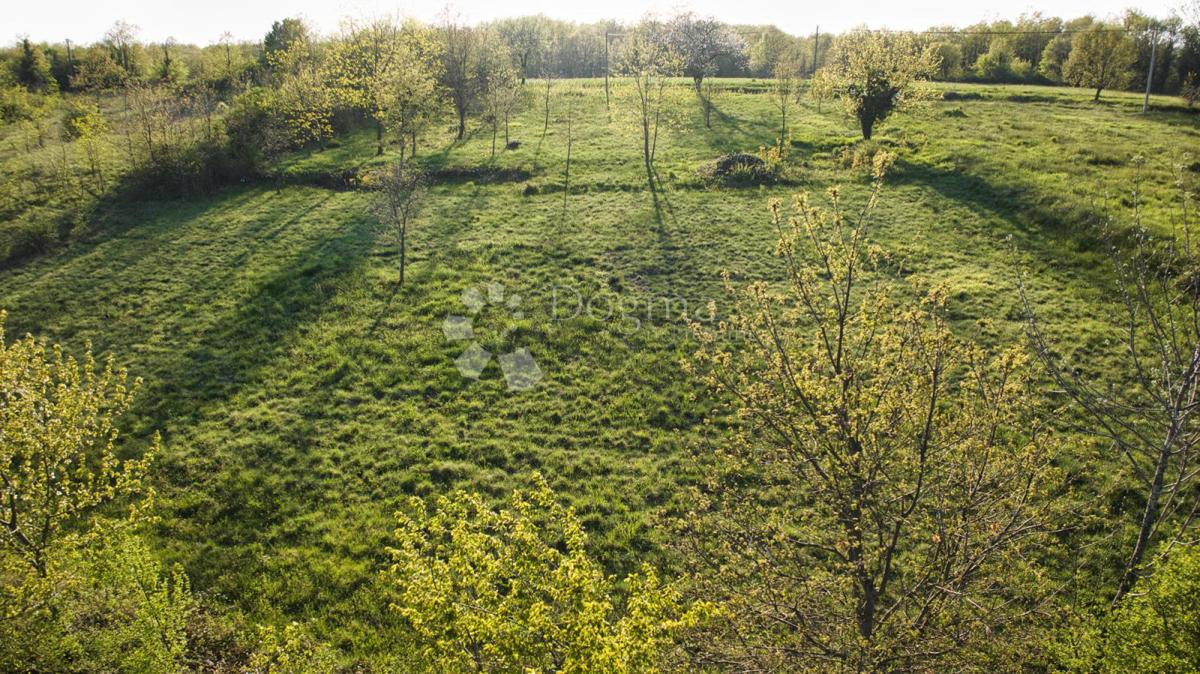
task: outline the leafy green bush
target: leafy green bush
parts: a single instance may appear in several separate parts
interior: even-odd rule
[[[842,148],[839,155],[840,161],[844,168],[869,170],[875,165],[877,156],[882,156],[888,152],[879,142],[870,140],[862,140]]]
[[[21,258],[46,252],[58,241],[57,227],[53,223],[41,218],[27,218],[20,221],[8,222],[6,226],[0,229],[0,261],[6,261]]]
[[[31,120],[36,116],[38,108],[37,100],[38,96],[27,91],[22,87],[16,86],[11,86],[0,91],[0,121],[7,123],[12,123],[24,120]]]
[[[142,481],[151,457],[121,461],[115,454],[116,420],[127,410],[138,385],[109,361],[99,369],[89,352],[80,362],[29,336],[6,344],[3,335],[4,313],[0,312],[0,463],[4,468],[5,524],[0,533],[0,671],[106,671],[175,672],[186,646],[185,626],[192,604],[189,582],[178,567],[166,575],[135,527],[150,520],[145,515],[150,499],[131,507],[126,519],[110,519],[102,513],[121,499],[149,492]]]
[[[1190,546],[1177,549],[1160,569],[1146,581],[1142,594],[1131,595],[1106,616],[1082,615],[1064,629],[1056,644],[1056,657],[1060,668],[1066,671],[1114,673],[1139,671],[1165,673],[1200,672],[1200,547]]]
[[[250,661],[250,671],[265,674],[332,674],[338,670],[336,653],[327,645],[313,638],[304,625],[294,622],[286,625],[282,631],[269,626],[261,628],[261,645]]]
[[[777,147],[761,148],[757,154],[752,154],[741,152],[724,155],[701,166],[697,173],[704,182],[721,184],[729,186],[743,186],[773,183],[779,178],[783,163],[783,155]]]
[[[75,100],[66,106],[63,121],[63,135],[65,140],[73,140],[96,136],[107,129],[107,122],[96,104],[87,100]]]
[[[415,633],[423,666],[438,672],[495,672],[540,671],[630,673],[656,671],[680,632],[699,623],[709,611],[708,604],[686,605],[677,589],[661,581],[649,565],[624,579],[625,602],[617,601],[617,585],[586,552],[587,537],[575,512],[556,503],[555,495],[538,475],[533,490],[514,492],[507,509],[491,510],[479,496],[462,493],[438,498],[432,513],[416,498],[410,504],[410,514],[399,514],[391,573],[399,592],[394,607]]]

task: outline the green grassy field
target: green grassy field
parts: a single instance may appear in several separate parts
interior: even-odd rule
[[[544,141],[538,85],[510,130],[521,147],[498,152],[493,166],[528,170],[529,179],[500,181],[446,179],[433,184],[411,235],[408,282],[398,291],[395,245],[370,217],[368,193],[303,186],[227,188],[202,200],[105,204],[81,240],[54,254],[17,262],[0,272],[0,298],[12,333],[31,332],[80,350],[88,340],[145,380],[125,450],[134,453],[160,431],[166,448],[158,469],[162,519],[156,531],[169,556],[185,565],[195,588],[231,600],[256,620],[315,619],[345,648],[371,649],[347,623],[384,619],[375,576],[386,563],[391,514],[403,498],[462,487],[500,496],[538,469],[582,515],[601,559],[615,572],[660,555],[655,513],[669,507],[694,470],[686,456],[710,405],[679,367],[692,346],[679,314],[722,299],[720,273],[739,279],[778,279],[767,200],[844,183],[852,201],[864,195],[866,175],[843,164],[842,151],[856,141],[855,126],[831,103],[803,102],[792,120],[788,184],[740,189],[708,187],[694,173],[705,160],[774,143],[779,122],[761,81],[726,81],[709,131],[691,98],[658,146],[662,193],[647,191],[634,127],[606,113],[601,81],[570,84],[574,123],[570,192],[562,194],[567,88],[560,83]],[[1143,117],[1138,96],[1111,92],[1097,105],[1084,90],[943,84],[946,99],[886,121],[875,140],[899,155],[874,230],[892,276],[950,286],[956,328],[990,344],[1021,339],[1022,313],[1016,282],[1024,272],[1032,300],[1068,357],[1085,357],[1097,376],[1108,377],[1114,298],[1105,291],[1109,272],[1093,226],[1106,207],[1124,219],[1139,175],[1147,225],[1166,232],[1174,223],[1174,165],[1200,146],[1200,118],[1164,97]],[[441,328],[446,315],[464,314],[463,291],[500,283],[515,306],[489,304],[476,319],[478,341],[495,355],[526,347],[545,376],[531,391],[509,391],[494,358],[477,382],[463,377],[454,365],[465,343],[447,339]],[[421,139],[420,160],[445,174],[489,164],[490,130],[477,127],[461,144],[440,132]],[[328,149],[288,159],[291,172],[335,170],[375,163],[372,133],[363,131]],[[1079,467],[1098,486],[1110,480],[1108,465]]]

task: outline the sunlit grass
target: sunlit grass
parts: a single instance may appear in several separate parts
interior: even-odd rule
[[[129,429],[128,452],[161,430],[167,450],[160,468],[163,544],[188,570],[196,589],[220,593],[260,619],[319,618],[342,640],[359,638],[349,623],[384,620],[374,585],[395,509],[405,496],[463,487],[499,496],[537,469],[578,509],[601,558],[614,572],[660,556],[653,513],[669,505],[692,473],[685,451],[699,436],[709,403],[678,366],[692,347],[678,314],[722,299],[720,276],[778,281],[767,200],[845,183],[851,200],[861,197],[864,174],[844,167],[841,151],[855,142],[855,126],[830,102],[804,101],[791,124],[789,184],[741,189],[709,188],[694,175],[698,165],[728,151],[751,151],[776,142],[777,118],[759,80],[730,81],[717,99],[712,130],[705,130],[691,95],[659,142],[659,195],[647,191],[635,130],[605,109],[602,82],[570,83],[574,121],[571,191],[562,202],[566,99],[556,95],[544,140],[539,84],[530,82],[530,102],[510,127],[520,146],[490,159],[490,130],[478,127],[460,144],[443,125],[423,136],[418,156],[430,171],[488,165],[529,170],[523,182],[449,181],[433,184],[410,239],[408,283],[397,291],[395,245],[369,217],[368,194],[290,185],[277,195],[269,185],[230,188],[194,201],[119,203],[104,208],[81,242],[0,272],[0,301],[12,332],[29,331],[80,349],[88,339],[147,381]],[[1111,93],[1097,106],[1087,92],[1052,88],[946,85],[953,98],[883,123],[876,142],[899,155],[874,233],[889,258],[881,281],[948,285],[955,328],[990,344],[1021,339],[1018,275],[1027,272],[1030,295],[1068,356],[1084,356],[1096,376],[1109,376],[1112,297],[1103,288],[1108,273],[1092,227],[1106,206],[1124,216],[1140,174],[1147,223],[1161,232],[1172,227],[1173,165],[1200,137],[1196,116],[1164,98],[1144,117],[1137,96]],[[546,376],[532,391],[509,392],[494,360],[478,382],[462,378],[453,363],[465,345],[445,339],[440,327],[447,314],[463,314],[461,292],[492,282],[521,297],[519,316],[492,305],[478,319],[480,339],[494,354],[527,347]],[[332,171],[379,164],[370,130],[286,161],[288,172]]]

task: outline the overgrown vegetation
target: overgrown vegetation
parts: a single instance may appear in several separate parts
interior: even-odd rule
[[[143,45],[125,23],[64,67],[52,48],[20,43],[3,100],[0,304],[12,329],[41,336],[0,342],[0,669],[47,671],[666,671],[1189,670],[1194,668],[1196,299],[1191,224],[1197,160],[1179,151],[1200,134],[1186,101],[1156,96],[1143,116],[1141,95],[1037,86],[938,84],[931,79],[1069,78],[1094,48],[1135,70],[1154,37],[1130,15],[1123,30],[1027,17],[1017,25],[1059,26],[1048,34],[908,36],[861,31],[807,41],[685,14],[664,22],[574,27],[535,16],[479,26],[377,20],[322,36],[294,18],[275,23],[260,45]],[[605,32],[611,35],[612,77],[600,76]],[[117,362],[146,378],[136,387]],[[1173,54],[1168,72],[1191,72]]]

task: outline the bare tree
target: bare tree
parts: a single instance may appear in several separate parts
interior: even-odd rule
[[[479,79],[482,83],[482,100],[486,119],[492,127],[492,138],[491,157],[495,157],[497,136],[501,123],[504,127],[504,140],[506,148],[510,142],[509,133],[509,118],[519,102],[524,90],[519,81],[506,45],[494,38],[489,38],[484,41],[483,53],[481,58]]]
[[[541,15],[510,18],[501,20],[495,24],[495,29],[507,44],[522,85],[526,83],[526,78],[534,75],[545,68],[542,62],[547,56],[547,38],[550,28],[548,19]]]
[[[777,63],[774,70],[774,78],[771,91],[773,102],[780,113],[780,126],[779,147],[782,149],[788,141],[788,112],[800,97],[800,83],[799,70],[794,61],[789,60]]]
[[[483,91],[483,83],[480,78],[481,36],[479,29],[460,24],[448,16],[442,28],[441,71],[441,83],[448,93],[458,118],[457,139],[461,140],[465,137],[466,117],[478,101]]]
[[[547,54],[542,63],[542,71],[545,85],[543,101],[544,103],[544,119],[543,130],[539,140],[537,151],[539,152],[542,144],[548,131],[550,120],[551,98],[555,68],[557,64],[553,57],[557,45],[552,41]]]
[[[682,13],[672,19],[666,27],[666,38],[672,50],[680,58],[683,74],[692,78],[695,90],[702,103],[706,128],[710,127],[712,101],[703,86],[704,78],[716,74],[721,60],[726,59],[736,68],[745,67],[748,61],[746,44],[738,34],[725,24],[712,17],[702,18],[690,13]]]
[[[567,214],[568,199],[570,186],[570,172],[571,156],[573,144],[573,131],[574,97],[567,97],[566,104],[566,150],[564,166],[563,193],[563,205],[562,218],[564,222]]]
[[[415,167],[408,165],[401,159],[378,174],[374,211],[381,225],[393,233],[398,247],[399,263],[399,274],[398,287],[402,287],[405,279],[408,226],[416,214],[425,191],[425,185],[422,175]]]
[[[671,90],[669,78],[679,73],[679,60],[667,41],[664,26],[647,20],[625,36],[622,46],[620,70],[631,82],[634,96],[630,102],[634,112],[633,116],[641,132],[643,162],[651,190],[655,189],[654,163],[659,132],[671,112]]]
[[[1044,595],[1023,546],[1036,544],[1049,521],[1043,494],[1052,472],[1042,442],[1042,425],[1028,404],[1031,391],[1023,349],[1011,348],[992,353],[953,336],[946,325],[945,290],[935,289],[911,304],[899,304],[885,284],[872,279],[880,253],[868,242],[885,156],[876,165],[877,184],[861,210],[850,210],[832,189],[829,208],[818,208],[800,195],[789,218],[771,204],[786,274],[785,291],[779,295],[762,282],[730,291],[733,309],[717,330],[695,324],[701,346],[690,365],[730,407],[712,414],[713,424],[735,424],[718,449],[698,455],[707,478],[688,500],[692,509],[682,520],[679,538],[697,591],[721,601],[726,619],[701,632],[693,645],[701,664],[743,671],[930,671],[968,661],[974,649],[1000,649],[1003,639],[1017,639]]]
[[[1079,368],[1065,361],[1052,345],[1022,286],[1030,334],[1036,353],[1064,392],[1081,408],[1093,425],[1089,430],[1109,441],[1114,452],[1124,459],[1146,498],[1113,602],[1118,601],[1130,591],[1144,571],[1146,553],[1157,544],[1165,550],[1190,536],[1200,505],[1195,487],[1200,469],[1200,419],[1196,414],[1200,401],[1200,273],[1197,266],[1196,245],[1190,234],[1190,194],[1182,193],[1180,227],[1172,236],[1157,240],[1142,226],[1139,189],[1135,186],[1132,230],[1128,246],[1111,248],[1116,281],[1114,290],[1123,307],[1122,328],[1113,336],[1120,345],[1125,366],[1119,370],[1129,378],[1124,386],[1100,387]]]

